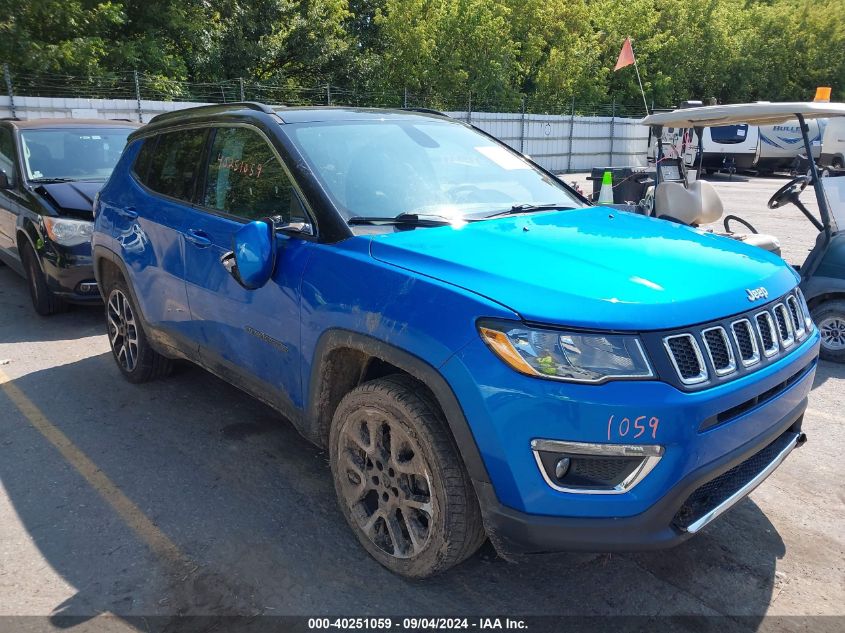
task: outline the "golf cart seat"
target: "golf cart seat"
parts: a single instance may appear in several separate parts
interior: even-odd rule
[[[697,227],[701,225],[716,222],[721,219],[724,213],[724,205],[717,191],[709,182],[697,180],[685,187],[682,183],[667,181],[662,182],[657,185],[654,196],[654,216]],[[739,233],[727,232],[719,234],[748,243],[779,255],[780,251],[780,243],[775,236],[757,233],[753,231],[749,233]]]

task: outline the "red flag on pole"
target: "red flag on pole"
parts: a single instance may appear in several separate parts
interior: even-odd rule
[[[621,50],[619,54],[617,62],[614,69],[614,72],[620,69],[635,63],[635,58],[631,43],[630,38],[626,37]]]

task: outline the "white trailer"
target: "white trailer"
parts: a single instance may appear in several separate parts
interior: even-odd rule
[[[753,166],[757,171],[769,173],[791,168],[797,156],[806,154],[800,127],[797,120],[792,120],[781,124],[763,126],[759,126],[759,149],[757,158]],[[813,150],[813,158],[819,159],[822,147],[822,139],[827,119],[808,119],[806,123]]]

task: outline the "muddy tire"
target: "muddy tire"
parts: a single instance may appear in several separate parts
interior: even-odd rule
[[[411,578],[429,577],[456,565],[474,553],[486,539],[474,490],[439,406],[425,387],[407,376],[393,375],[362,384],[344,397],[334,414],[329,437],[331,469],[339,504],[346,519],[361,544],[376,560],[393,572]]]
[[[67,303],[55,295],[49,287],[45,276],[39,264],[37,254],[29,243],[23,246],[21,253],[21,259],[26,275],[27,283],[33,307],[39,316],[47,316],[66,311],[68,307]]]
[[[120,371],[129,382],[142,383],[164,377],[172,372],[173,362],[155,351],[150,345],[139,317],[140,313],[134,303],[125,281],[117,277],[106,291],[105,309],[109,342],[114,357]]]
[[[845,363],[845,300],[829,300],[821,303],[813,308],[811,312],[814,321],[819,330],[821,337],[821,344],[820,357],[825,360],[840,363]]]

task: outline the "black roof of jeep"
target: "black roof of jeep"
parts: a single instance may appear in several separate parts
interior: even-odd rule
[[[251,116],[272,117],[280,124],[285,124],[339,120],[373,120],[389,118],[409,118],[413,117],[446,118],[446,114],[433,110],[420,108],[396,109],[346,107],[342,106],[319,106],[283,107],[273,108],[264,104],[252,102],[241,102],[193,107],[160,114],[152,118],[148,124],[130,136],[130,140],[164,128],[192,123],[209,123],[220,120],[245,118]]]

